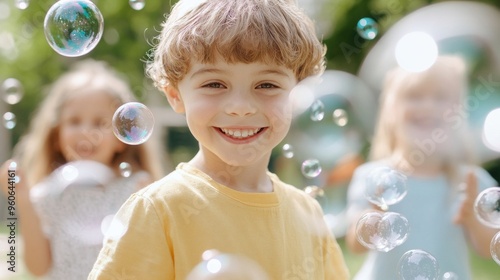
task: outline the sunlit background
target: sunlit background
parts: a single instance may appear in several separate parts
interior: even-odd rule
[[[471,1],[371,0],[362,1],[342,0],[299,0],[300,6],[315,20],[319,36],[327,46],[327,70],[320,80],[304,80],[292,93],[294,100],[294,120],[290,132],[282,144],[275,148],[269,168],[285,181],[303,189],[319,201],[325,212],[325,219],[342,246],[346,228],[345,209],[347,188],[354,169],[366,160],[377,114],[378,98],[385,72],[397,65],[412,71],[422,71],[430,67],[438,54],[460,54],[468,62],[470,89],[466,105],[453,111],[459,116],[468,115],[480,163],[496,180],[500,182],[500,2],[495,0]],[[50,47],[51,23],[43,21],[56,1],[0,0],[0,114],[2,121],[0,128],[0,162],[10,158],[14,146],[25,132],[36,108],[47,93],[48,86],[77,61],[88,58],[106,61],[116,69],[125,74],[139,102],[146,105],[155,117],[154,129],[147,128],[148,135],[129,141],[146,141],[149,136],[161,140],[166,173],[180,162],[189,160],[197,150],[197,144],[187,128],[183,118],[172,111],[163,96],[144,75],[144,62],[167,12],[175,1],[144,0],[93,1],[102,15],[102,20],[97,19],[97,26],[103,23],[101,37],[83,47],[57,49]],[[500,274],[500,265],[489,259],[484,260],[472,255],[474,279],[497,279]],[[363,256],[354,256],[343,246],[344,255],[353,276],[362,263]],[[26,272],[7,279],[30,279]],[[122,110],[141,111],[142,107],[129,107]],[[0,273],[1,278],[6,270],[2,261]],[[2,248],[7,243],[0,239]],[[5,217],[3,206],[0,212]],[[214,269],[213,260],[209,268]]]

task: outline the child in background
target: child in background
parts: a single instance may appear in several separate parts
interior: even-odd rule
[[[15,148],[14,155],[17,167],[13,166],[12,161],[6,162],[2,169],[2,177],[7,173],[7,169],[15,169],[21,181],[15,184],[17,212],[22,225],[21,230],[24,247],[24,260],[29,271],[36,276],[41,276],[45,279],[86,279],[102,246],[103,236],[101,227],[119,208],[131,194],[158,178],[162,170],[154,148],[149,142],[139,146],[128,146],[118,140],[112,132],[111,119],[116,109],[125,102],[133,101],[133,95],[126,82],[102,62],[88,60],[79,63],[69,72],[60,77],[54,84],[32,121],[30,129]],[[129,163],[131,170],[124,176],[120,176],[119,164],[123,162]],[[5,193],[8,188],[2,184],[2,189]],[[2,183],[7,182],[7,178],[2,178]]]
[[[209,250],[238,255],[256,262],[271,279],[348,279],[348,272],[338,245],[324,222],[322,210],[318,203],[302,191],[281,181],[276,175],[269,172],[268,167],[272,149],[281,142],[289,130],[292,118],[290,92],[298,82],[311,75],[320,74],[324,67],[324,47],[317,38],[312,23],[291,0],[241,0],[199,1],[181,0],[174,7],[161,32],[153,61],[148,68],[149,74],[164,92],[172,108],[178,113],[185,115],[189,129],[199,143],[199,151],[189,162],[179,164],[174,172],[130,197],[115,217],[115,221],[128,229],[121,237],[107,239],[88,279],[119,279],[123,277],[138,279],[184,279],[202,259],[202,254]],[[210,279],[227,279],[215,272]]]
[[[410,227],[407,241],[388,252],[370,251],[365,262],[355,278],[361,280],[398,279],[398,261],[405,252],[412,249],[421,249],[436,257],[442,276],[444,272],[453,272],[462,280],[472,279],[468,257],[468,243],[483,257],[490,257],[489,244],[495,232],[480,223],[475,217],[473,207],[474,201],[479,192],[486,188],[495,186],[496,182],[485,170],[473,164],[473,154],[466,140],[467,132],[467,120],[454,112],[453,108],[460,108],[466,99],[467,87],[466,65],[463,60],[456,56],[440,56],[430,69],[419,73],[412,73],[398,68],[389,73],[382,91],[379,118],[371,150],[371,160],[356,169],[348,191],[348,214],[351,225],[346,238],[348,248],[357,253],[368,251],[357,240],[355,228],[359,218],[365,211],[375,211],[364,196],[365,181],[369,173],[376,168],[383,166],[389,166],[407,175],[407,194],[400,202],[389,207],[389,211],[399,213],[408,219]]]

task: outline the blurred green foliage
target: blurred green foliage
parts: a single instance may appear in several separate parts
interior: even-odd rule
[[[24,10],[17,9],[14,4],[16,0],[0,0],[0,82],[12,77],[21,81],[25,90],[25,96],[21,102],[12,106],[11,110],[17,117],[17,125],[12,131],[12,140],[13,146],[25,131],[36,107],[43,98],[48,85],[55,81],[73,62],[90,57],[99,60],[104,60],[121,72],[125,74],[139,100],[150,94],[151,87],[145,87],[144,62],[146,56],[165,16],[176,1],[147,0],[143,10],[133,10],[127,0],[115,1],[94,0],[104,18],[104,31],[102,39],[95,49],[85,56],[70,58],[59,55],[48,45],[44,35],[43,24],[46,13],[56,0],[29,1],[30,5]],[[408,13],[426,5],[440,1],[407,0],[298,0],[302,5],[315,5],[315,17],[322,21],[325,28],[320,35],[327,47],[327,67],[355,74],[369,50],[392,25]],[[373,40],[365,40],[356,33],[356,22],[363,17],[371,17],[379,23],[379,35]],[[483,0],[479,1],[500,7],[500,2],[493,0]]]

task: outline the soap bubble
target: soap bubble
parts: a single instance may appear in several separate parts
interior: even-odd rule
[[[129,0],[129,5],[135,10],[142,10],[145,6],[145,0]]]
[[[474,208],[476,216],[480,222],[489,227],[494,228],[500,228],[500,187],[492,187],[484,190],[477,196],[474,204]]]
[[[437,280],[439,276],[439,266],[437,261],[432,255],[425,251],[417,249],[413,249],[415,250],[410,250],[403,254],[399,261],[398,266],[399,270],[399,274],[402,280]]]
[[[287,158],[293,158],[294,154],[294,151],[292,145],[288,144],[284,144],[282,148],[282,152],[284,157]]]
[[[311,105],[310,110],[311,110],[310,114],[311,120],[316,121],[321,121],[324,117],[324,105],[322,101],[320,100],[315,100]]]
[[[5,128],[9,129],[9,130],[14,128],[16,125],[16,115],[11,112],[6,112],[3,116],[3,123]]]
[[[132,172],[132,168],[130,164],[126,162],[121,162],[119,165],[120,174],[124,177],[129,178]]]
[[[98,43],[102,35],[104,27],[104,22],[103,17],[96,5],[92,2],[87,0],[62,0],[57,2],[50,8],[45,17],[44,24],[44,28],[45,36],[50,46],[58,53],[64,56],[71,57],[75,57],[84,55],[90,52]]]
[[[301,170],[303,175],[308,178],[314,178],[318,176],[322,171],[321,165],[317,159],[307,159],[302,163]]]
[[[307,186],[304,190],[305,193],[309,195],[313,198],[323,197],[325,194],[323,189],[317,186],[311,185],[312,186]]]
[[[19,80],[18,80],[14,78],[8,78],[2,83],[1,88],[2,97],[5,102],[12,105],[17,104],[22,98],[24,94],[24,90],[22,85]]]
[[[187,276],[186,280],[236,280],[234,279],[243,280],[269,280],[268,276],[256,261],[244,256],[235,254],[222,254],[215,250],[208,250],[203,253],[203,261],[196,266]]]
[[[492,239],[490,245],[490,252],[493,259],[499,266],[500,264],[500,232],[497,232],[493,238]]]
[[[372,170],[366,179],[365,195],[368,200],[382,208],[383,210],[387,210],[389,205],[395,204],[402,200],[407,194],[406,176],[399,172],[389,167],[384,166]]]
[[[348,117],[346,111],[342,109],[335,109],[332,114],[334,122],[339,126],[341,127],[345,126],[348,122]]]
[[[442,280],[459,280],[459,278],[457,274],[453,272],[445,272],[443,275]]]
[[[378,32],[378,24],[371,18],[366,17],[361,19],[360,19],[357,24],[357,31],[359,35],[363,38],[367,40],[371,40],[375,38],[377,36]]]
[[[28,8],[29,4],[30,1],[28,0],[15,0],[15,3],[14,1],[16,8],[17,8],[21,10],[26,10],[24,9]]]
[[[361,217],[356,225],[356,237],[361,244],[367,248],[385,252],[387,252],[402,244],[407,240],[410,228],[408,220],[403,216],[398,213],[392,212],[383,213],[375,212],[368,212]]]
[[[151,111],[143,104],[136,102],[129,102],[119,107],[114,114],[112,119],[113,131],[116,137],[121,141],[127,144],[136,145],[146,142],[152,134],[154,125],[154,117]]]

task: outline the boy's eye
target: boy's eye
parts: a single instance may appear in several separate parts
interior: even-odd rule
[[[202,86],[208,88],[214,88],[218,89],[220,88],[224,88],[224,85],[220,84],[222,83],[215,82],[211,82],[213,83],[209,83]]]
[[[279,88],[273,84],[269,83],[264,83],[259,85],[258,84],[257,88],[264,89]]]

